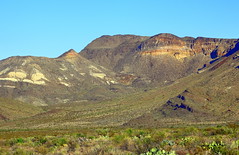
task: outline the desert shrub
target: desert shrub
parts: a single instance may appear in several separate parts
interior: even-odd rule
[[[56,146],[64,146],[64,144],[67,144],[67,140],[64,138],[56,138],[53,140],[53,144]]]
[[[94,136],[88,136],[88,139],[92,140],[97,138]]]
[[[109,129],[97,129],[96,131],[98,135],[103,136],[107,136],[109,131]]]
[[[218,128],[216,131],[216,134],[227,135],[228,134],[232,134],[234,132],[233,129],[225,126],[225,127]]]
[[[109,146],[107,145],[98,144],[94,145],[90,147],[87,148],[87,150],[85,150],[84,154],[95,155],[100,155],[109,154],[109,153],[112,148]]]
[[[154,132],[152,135],[152,140],[156,143],[160,143],[158,142],[164,141],[162,140],[166,138],[166,133],[162,131],[157,131],[159,132]]]
[[[204,149],[212,151],[213,153],[220,154],[228,152],[227,151],[225,144],[221,141],[222,142],[216,142],[214,141],[210,143],[206,143],[202,145],[202,149],[203,147]]]
[[[13,155],[33,155],[33,152],[27,151],[20,148],[17,148],[13,153]]]
[[[188,136],[197,134],[199,132],[198,128],[194,127],[188,127],[184,129],[181,130],[185,132],[183,133]]]
[[[154,145],[158,145],[154,143],[150,135],[146,135],[148,136],[141,136],[140,138],[136,139],[135,140],[135,144],[136,144],[135,146],[137,150],[137,153],[141,153],[146,152],[151,148],[156,146]]]
[[[77,138],[82,137],[86,137],[86,135],[81,133],[77,133],[76,136]]]
[[[128,135],[126,136],[132,137],[133,135],[133,129],[130,128],[130,129],[125,130],[125,133]]]
[[[133,138],[130,138],[128,137],[124,139],[120,144],[120,149],[123,150],[129,151],[132,152],[136,152],[135,142]]]
[[[16,143],[24,143],[25,142],[23,138],[17,138],[16,141]]]
[[[35,148],[35,151],[41,154],[45,154],[49,153],[50,150],[48,150],[50,149],[45,146],[39,146]]]
[[[167,151],[156,148],[154,148],[150,149],[148,152],[144,153],[139,154],[141,155],[176,155],[175,151]]]
[[[70,152],[75,152],[77,146],[77,142],[73,140],[70,140],[68,143],[68,148],[67,152],[69,153]]]
[[[224,135],[233,134],[234,132],[232,128],[226,127],[216,127],[212,128],[206,128],[203,133],[204,133],[204,136],[211,136],[220,135]]]
[[[13,146],[16,144],[23,144],[25,142],[23,138],[12,138],[14,139],[10,139],[6,141],[5,145],[10,146],[8,145]]]
[[[175,142],[171,140],[164,140],[159,144],[162,146],[168,145],[171,146],[175,145]]]
[[[238,131],[239,127],[239,124],[234,123],[230,123],[226,126],[230,128],[235,132]]]
[[[125,138],[125,135],[119,134],[117,136],[116,134],[113,138],[113,141],[118,144],[122,142]]]
[[[196,138],[190,137],[184,137],[184,139],[183,137],[179,143],[181,145],[185,146],[189,145],[196,140],[194,139]]]
[[[145,130],[139,130],[135,132],[134,135],[134,136],[141,137],[147,135],[149,133]]]
[[[233,141],[230,147],[233,149],[238,149],[239,151],[239,140],[235,141]]]
[[[9,154],[7,150],[0,147],[0,155],[10,154],[10,152]]]
[[[40,137],[35,137],[32,139],[32,143],[33,141],[36,146],[45,144],[47,142],[47,138],[46,137],[38,136]]]

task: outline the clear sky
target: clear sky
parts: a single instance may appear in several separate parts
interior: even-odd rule
[[[199,36],[208,37],[231,38],[239,38],[239,13],[238,8],[239,4],[239,0],[0,0],[0,59],[18,55],[22,56],[29,55],[36,56],[57,57],[69,49],[73,48],[78,52],[82,50],[85,46],[93,40],[103,35],[128,34],[132,34],[146,36],[151,36],[160,33],[172,33],[180,37],[187,36],[197,37]]]

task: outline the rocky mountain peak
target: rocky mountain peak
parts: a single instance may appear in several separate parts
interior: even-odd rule
[[[161,33],[156,35],[155,35],[150,38],[179,38],[179,37],[170,33]]]
[[[57,58],[73,58],[79,56],[79,54],[73,49],[71,49],[69,50]]]

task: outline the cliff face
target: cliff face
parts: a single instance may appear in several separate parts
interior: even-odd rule
[[[213,59],[227,54],[230,50],[234,48],[237,42],[237,39],[221,39],[209,38],[205,38],[199,37],[194,40],[192,45],[192,49],[194,53],[202,53],[209,56]]]
[[[139,50],[141,51],[140,55],[150,55],[155,56],[160,55],[164,55],[166,54],[174,57],[177,59],[182,59],[187,57],[194,56],[197,54],[204,54],[205,56],[209,56],[213,59],[224,55],[230,50],[234,47],[237,40],[235,39],[225,39],[207,38],[199,37],[195,39],[190,37],[180,38],[174,35],[170,34],[160,34],[155,36],[154,36],[144,42],[139,46]]]

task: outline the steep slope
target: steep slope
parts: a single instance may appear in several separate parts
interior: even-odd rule
[[[118,40],[118,36],[103,36],[95,40],[79,53],[90,60],[107,68],[113,69],[115,72],[119,73],[130,74],[136,77],[133,83],[136,86],[145,86],[156,82],[157,83],[168,84],[177,79],[188,75],[195,72],[205,64],[212,60],[224,55],[229,51],[234,48],[237,41],[236,39],[226,39],[204,38],[200,37],[196,38],[187,37],[181,38],[171,34],[164,33],[149,37],[133,37],[133,44],[128,44],[128,36],[120,36],[121,40],[117,43],[108,41],[109,40]],[[106,46],[101,47],[93,46],[97,43],[102,45],[106,44]],[[129,48],[120,48],[126,46]],[[120,54],[121,56],[115,56]]]
[[[70,50],[57,58],[53,59],[41,57],[13,57],[0,61],[0,96],[4,97],[13,98],[25,102],[41,106],[58,103],[66,103],[74,101],[89,100],[95,100],[109,98],[122,92],[119,88],[117,92],[112,92],[113,84],[118,83],[114,73],[105,68],[95,64],[84,58],[73,50]]]

